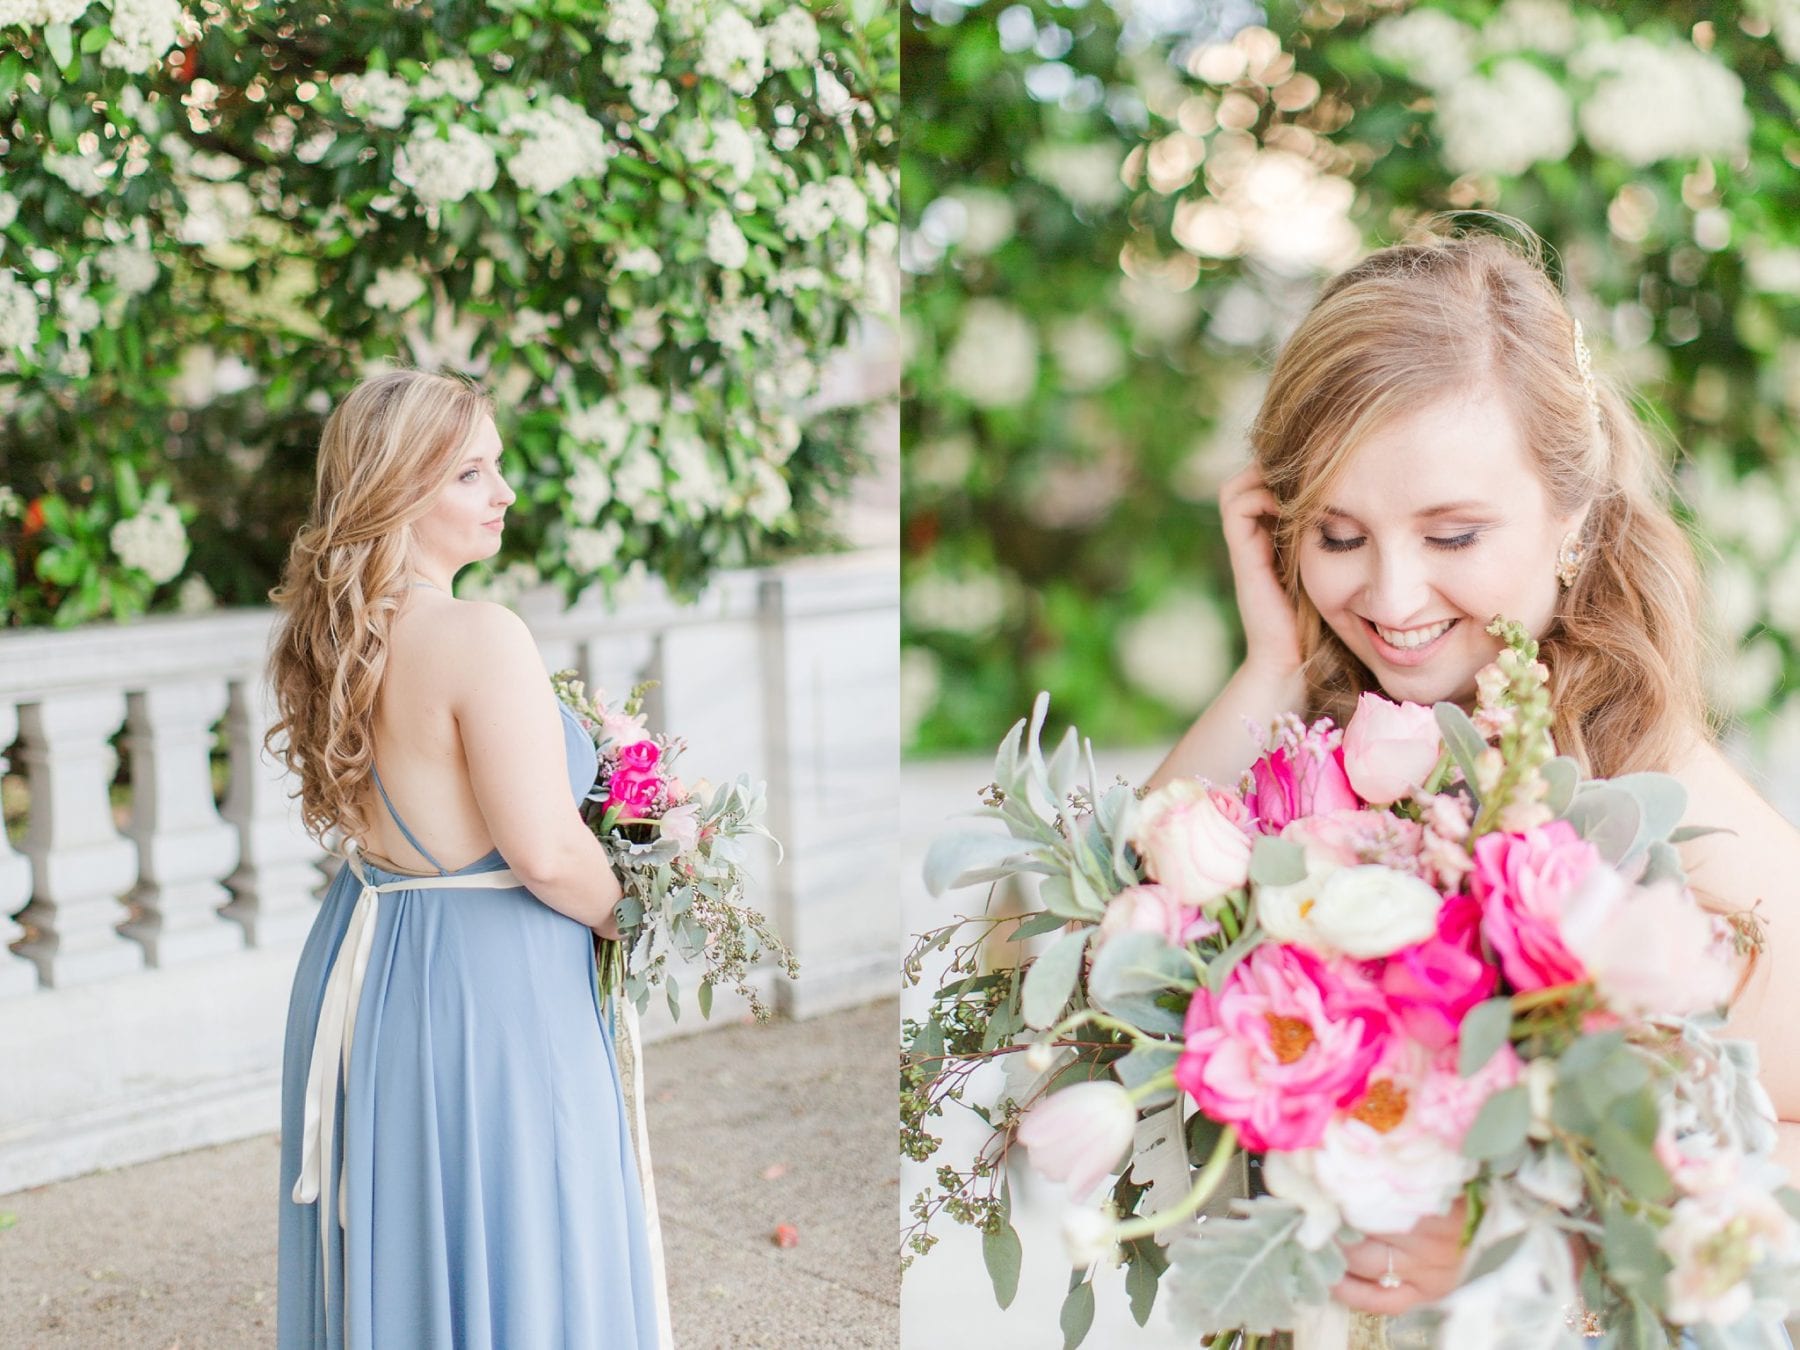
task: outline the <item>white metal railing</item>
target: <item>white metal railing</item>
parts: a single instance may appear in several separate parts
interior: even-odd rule
[[[301,831],[289,780],[261,748],[271,709],[260,677],[273,615],[244,609],[55,632],[0,633],[0,745],[28,786],[27,826],[19,847],[0,841],[0,1191],[272,1127],[287,984],[324,879],[322,851]],[[651,679],[650,722],[688,739],[685,775],[718,779],[741,771],[769,781],[770,827],[788,848],[785,864],[766,873],[765,905],[802,960],[803,981],[774,991],[783,1009],[801,1017],[892,993],[897,954],[898,561],[888,550],[724,574],[692,606],[675,605],[654,585],[614,607],[588,599],[565,611],[555,595],[540,591],[519,603],[550,671],[568,666],[614,694]],[[221,724],[229,751],[224,795],[216,802],[210,754]],[[132,790],[122,825],[108,796],[122,754]]]

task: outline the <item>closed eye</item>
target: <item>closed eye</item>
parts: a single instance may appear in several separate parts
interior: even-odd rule
[[[1480,531],[1472,530],[1460,535],[1448,538],[1428,537],[1426,541],[1434,547],[1442,550],[1451,551],[1467,548],[1477,541]]]
[[[1365,537],[1337,538],[1322,531],[1319,537],[1319,543],[1322,549],[1329,552],[1348,552],[1360,547],[1365,541]]]

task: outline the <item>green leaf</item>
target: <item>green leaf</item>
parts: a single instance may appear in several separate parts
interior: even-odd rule
[[[1150,1261],[1135,1252],[1127,1264],[1125,1285],[1133,1318],[1140,1327],[1145,1326],[1153,1308],[1159,1284],[1159,1274]]]
[[[1012,874],[1029,855],[1031,845],[1007,835],[965,832],[938,836],[929,846],[922,870],[927,889],[935,898],[946,891]]]
[[[1671,1178],[1652,1150],[1651,1142],[1611,1121],[1602,1121],[1595,1132],[1595,1150],[1602,1167],[1636,1198],[1651,1203],[1659,1203],[1667,1197],[1672,1185]]]
[[[1580,780],[1580,772],[1576,761],[1567,756],[1557,756],[1544,764],[1540,771],[1547,788],[1544,804],[1554,815],[1561,816],[1573,799]]]
[[[135,470],[129,459],[114,460],[115,489],[121,514],[125,516],[136,515],[143,504],[142,490]]]
[[[1026,974],[1021,997],[1021,1012],[1028,1026],[1038,1029],[1048,1029],[1057,1021],[1075,988],[1080,970],[1082,956],[1093,929],[1084,927],[1066,932],[1032,963]]]
[[[1465,1156],[1478,1161],[1486,1161],[1504,1156],[1525,1144],[1531,1116],[1528,1088],[1521,1083],[1496,1093],[1486,1100],[1464,1139],[1461,1150]]]
[[[1508,1039],[1512,1022],[1511,998],[1503,996],[1485,1001],[1472,1008],[1462,1021],[1459,1036],[1458,1072],[1463,1078],[1472,1077],[1481,1070]]]
[[[1497,1241],[1484,1249],[1463,1274],[1461,1283],[1465,1285],[1496,1271],[1513,1257],[1527,1237],[1529,1232],[1522,1230]]]
[[[713,1004],[713,991],[714,987],[710,980],[703,980],[699,987],[697,996],[698,1004],[703,1019],[709,1020]]]
[[[1609,1205],[1603,1216],[1601,1253],[1608,1278],[1634,1296],[1659,1299],[1663,1282],[1671,1267],[1668,1259],[1658,1246],[1656,1229],[1649,1223],[1628,1213],[1621,1205]]]
[[[84,31],[78,49],[84,54],[91,54],[101,51],[113,38],[109,27],[102,25]]]
[[[1022,1260],[1022,1245],[1019,1235],[1009,1222],[1005,1222],[997,1229],[984,1232],[982,1245],[984,1262],[992,1284],[996,1302],[1002,1310],[1008,1308],[1016,1296]]]
[[[1095,955],[1088,985],[1091,1001],[1108,1011],[1152,1033],[1181,1033],[1187,992],[1195,988],[1196,975],[1186,956],[1154,933],[1128,932],[1113,936]],[[1163,1006],[1157,999],[1171,990],[1182,991],[1182,1011]]]
[[[1181,1054],[1181,1047],[1177,1045],[1136,1047],[1114,1062],[1112,1066],[1121,1083],[1129,1089],[1134,1089],[1173,1069]],[[1160,1092],[1140,1098],[1137,1103],[1141,1110],[1152,1108],[1173,1099],[1177,1090],[1171,1087]]]
[[[667,1003],[673,1020],[678,1022],[680,1014],[679,994],[677,981],[671,976],[667,976],[665,980],[665,991]]]
[[[1460,706],[1450,702],[1438,702],[1433,708],[1439,729],[1471,792],[1475,791],[1477,761],[1488,745],[1468,715]]]
[[[44,36],[53,60],[58,68],[66,70],[70,66],[74,55],[71,25],[65,22],[50,25],[44,29]],[[51,103],[52,122],[54,127],[56,110],[62,105]]]
[[[1249,871],[1250,880],[1259,885],[1270,886],[1292,885],[1303,881],[1307,874],[1305,851],[1296,841],[1272,835],[1258,837],[1253,847]]]
[[[1199,1336],[1239,1327],[1259,1335],[1291,1325],[1293,1308],[1300,1303],[1322,1304],[1346,1270],[1343,1252],[1334,1242],[1309,1252],[1296,1241],[1304,1214],[1294,1203],[1263,1195],[1241,1204],[1238,1215],[1212,1218],[1170,1243],[1174,1277],[1167,1294],[1174,1322],[1184,1334]]]
[[[1604,782],[1592,782],[1583,785],[1564,815],[1582,837],[1592,844],[1606,861],[1616,865],[1628,857],[1639,835],[1643,822],[1643,812],[1637,800],[1630,792],[1615,788]]]
[[[1059,1324],[1064,1336],[1064,1350],[1075,1350],[1083,1342],[1092,1324],[1095,1307],[1092,1283],[1084,1280],[1072,1288],[1065,1298],[1059,1318]]]
[[[1016,942],[1045,934],[1066,926],[1068,919],[1058,914],[1046,912],[1031,916],[1022,921],[1006,940]]]

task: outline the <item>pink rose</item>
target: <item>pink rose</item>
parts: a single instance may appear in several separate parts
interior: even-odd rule
[[[1717,1008],[1728,1002],[1737,978],[1737,960],[1729,928],[1721,918],[1704,910],[1691,893],[1669,881],[1637,888],[1610,868],[1596,868],[1567,901],[1563,938],[1585,967],[1609,1009],[1629,1015],[1690,1014]]]
[[[689,852],[696,848],[699,841],[698,803],[688,802],[672,807],[659,819],[660,835],[674,839],[682,852]]]
[[[1308,1149],[1319,1144],[1335,1112],[1359,1099],[1366,1091],[1371,1071],[1386,1051],[1392,1032],[1382,995],[1353,965],[1324,961],[1299,948],[1265,942],[1235,967],[1217,997],[1204,988],[1196,992],[1185,1018],[1185,1048],[1174,1071],[1177,1082],[1211,1118],[1237,1126],[1245,1146],[1255,1151]]]
[[[1198,908],[1186,905],[1166,887],[1153,883],[1126,888],[1109,902],[1092,942],[1092,949],[1097,950],[1109,939],[1123,932],[1149,932],[1157,934],[1172,946],[1181,947],[1219,932],[1219,925],[1206,917]]]
[[[1137,825],[1131,839],[1150,878],[1166,886],[1183,903],[1204,908],[1247,882],[1252,840],[1223,814],[1208,788],[1196,779],[1178,779],[1146,797],[1141,804]]]
[[[1408,702],[1396,704],[1374,693],[1363,693],[1346,728],[1342,746],[1343,765],[1352,787],[1368,804],[1388,806],[1424,784],[1440,759],[1442,743],[1434,712],[1428,707]]]
[[[1029,1160],[1034,1170],[1053,1181],[1066,1181],[1071,1200],[1082,1201],[1124,1161],[1134,1137],[1138,1114],[1125,1088],[1109,1079],[1072,1084],[1039,1100],[1023,1115],[1016,1135],[1029,1151]]]
[[[1355,809],[1361,805],[1345,772],[1342,747],[1332,750],[1305,744],[1294,750],[1284,745],[1259,759],[1252,767],[1253,790],[1245,802],[1265,832],[1276,833],[1295,818],[1336,810]]]
[[[1461,1022],[1469,1010],[1494,994],[1498,981],[1498,972],[1481,957],[1476,936],[1481,908],[1467,895],[1448,898],[1439,911],[1437,933],[1431,938],[1392,954],[1382,971],[1379,983],[1391,1009],[1408,1035],[1435,1051],[1455,1042]]]
[[[1482,910],[1481,931],[1499,956],[1506,978],[1521,992],[1579,982],[1587,978],[1587,968],[1566,944],[1563,931],[1566,905],[1578,886],[1602,861],[1597,851],[1566,821],[1555,821],[1519,834],[1491,833],[1476,841],[1470,887]]]
[[[659,761],[661,753],[660,748],[654,740],[643,739],[622,746],[618,752],[620,762],[623,768],[634,773],[641,774],[648,773]]]
[[[605,805],[608,810],[617,805],[629,814],[639,814],[652,807],[659,784],[657,778],[620,771],[615,773],[609,784],[609,795]]]

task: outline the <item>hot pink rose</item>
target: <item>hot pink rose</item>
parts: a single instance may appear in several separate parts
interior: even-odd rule
[[[1329,811],[1356,808],[1361,805],[1344,770],[1342,749],[1328,750],[1304,744],[1297,751],[1284,746],[1260,758],[1252,768],[1253,788],[1245,803],[1266,833],[1277,833],[1293,819]]]
[[[607,809],[617,806],[632,814],[639,814],[652,806],[659,783],[657,779],[621,771],[615,774],[609,784],[609,795],[605,805]]]
[[[1441,737],[1433,710],[1410,702],[1396,704],[1374,693],[1363,693],[1345,732],[1342,746],[1343,764],[1352,788],[1371,805],[1388,806],[1424,784],[1441,756]]]
[[[1149,932],[1157,934],[1172,946],[1181,947],[1218,932],[1219,924],[1205,917],[1198,908],[1184,904],[1168,887],[1152,884],[1129,887],[1114,897],[1108,904],[1092,943],[1096,951],[1109,939],[1123,932]]]
[[[620,763],[625,770],[640,774],[648,773],[658,762],[661,754],[660,748],[654,740],[643,739],[622,746],[618,751]]]
[[[1409,1035],[1434,1051],[1453,1044],[1464,1015],[1478,1003],[1493,995],[1498,983],[1498,971],[1481,958],[1476,937],[1481,908],[1468,895],[1448,898],[1439,913],[1437,935],[1425,941],[1402,949],[1388,959],[1379,980],[1392,1012]]]
[[[1350,964],[1324,961],[1299,948],[1265,942],[1235,968],[1216,997],[1203,988],[1194,995],[1185,1019],[1185,1048],[1174,1071],[1177,1083],[1214,1119],[1236,1125],[1246,1146],[1256,1151],[1308,1149],[1318,1145],[1335,1111],[1362,1097],[1372,1069],[1385,1052],[1392,1031],[1380,992]]]
[[[1587,969],[1565,942],[1563,931],[1566,903],[1591,870],[1603,865],[1599,854],[1567,821],[1554,821],[1522,833],[1489,833],[1475,842],[1471,888],[1482,909],[1481,931],[1500,958],[1507,979],[1522,992],[1586,980]]]

